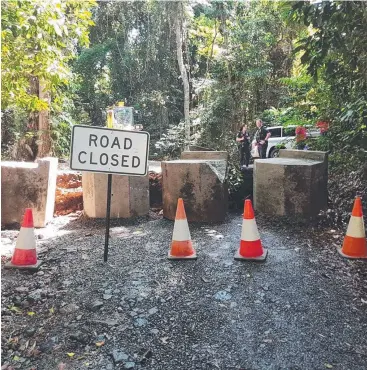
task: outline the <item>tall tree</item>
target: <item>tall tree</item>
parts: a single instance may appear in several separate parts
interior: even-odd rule
[[[38,0],[22,1],[11,0],[1,3],[2,15],[2,110],[11,109],[20,109],[26,111],[36,123],[35,129],[38,133],[42,131],[41,141],[49,141],[49,125],[48,116],[51,109],[60,109],[66,88],[72,76],[68,62],[75,57],[79,45],[84,46],[88,45],[88,29],[92,25],[90,8],[95,4],[94,0],[79,2],[68,0],[60,0],[48,1]],[[50,146],[46,144],[39,147],[39,155],[43,156],[48,154]],[[37,112],[42,112],[39,118]]]
[[[241,123],[251,123],[266,109],[280,104],[284,89],[279,79],[290,75],[293,57],[291,53],[292,45],[292,39],[289,28],[282,19],[278,5],[272,2],[264,1],[260,2],[234,3],[213,3],[202,9],[194,25],[199,29],[196,33],[202,34],[202,42],[192,41],[197,44],[199,49],[211,47],[214,39],[212,59],[210,66],[209,75],[211,82],[202,97],[199,109],[199,115],[201,127],[201,141],[203,145],[209,145],[224,149],[233,142],[233,131],[237,129]],[[219,34],[213,39],[217,25]],[[231,135],[227,142],[224,138]],[[205,35],[201,30],[206,30]]]
[[[136,2],[100,2],[94,13],[94,19],[96,26],[92,29],[90,37],[91,43],[90,48],[82,51],[74,66],[74,70],[78,75],[78,94],[75,102],[78,108],[87,112],[88,116],[88,122],[97,125],[105,125],[104,112],[107,106],[111,105],[122,99],[129,105],[135,107],[138,112],[136,118],[151,135],[151,149],[154,150],[154,142],[162,137],[170,125],[177,125],[184,117],[184,95],[177,57],[176,25],[175,20],[177,6],[176,2],[166,2],[158,1]],[[183,63],[186,65],[185,40],[181,39]]]
[[[186,38],[186,32],[184,11],[182,2],[178,1],[176,4],[175,21],[176,42],[177,52],[177,60],[180,72],[183,85],[184,99],[184,109],[185,131],[185,145],[187,150],[190,143],[190,92],[188,76],[188,72],[185,65],[183,55],[183,50]]]

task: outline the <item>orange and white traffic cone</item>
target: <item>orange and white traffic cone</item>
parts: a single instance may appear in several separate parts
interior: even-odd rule
[[[185,211],[184,206],[183,199],[179,197],[178,201],[175,220],[171,247],[170,251],[168,255],[168,259],[196,259],[197,257],[196,252],[193,247],[192,242]]]
[[[19,235],[17,239],[15,249],[11,261],[4,265],[5,268],[13,268],[24,269],[37,270],[42,262],[37,260],[36,247],[35,237],[34,230],[32,209],[28,208],[25,211],[25,212]]]
[[[251,200],[245,200],[243,219],[241,238],[240,247],[235,256],[235,260],[264,261],[267,256],[267,250],[263,248],[258,231]]]
[[[344,240],[342,248],[337,250],[343,257],[355,259],[358,258],[367,258],[367,252],[366,237],[363,217],[362,206],[362,202],[360,197],[356,197],[353,208],[352,213]]]

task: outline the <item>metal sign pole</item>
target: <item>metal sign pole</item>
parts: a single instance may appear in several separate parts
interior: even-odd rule
[[[121,130],[90,126],[74,125],[72,132],[71,150],[70,159],[70,169],[80,171],[102,173],[108,173],[107,197],[106,220],[106,229],[104,253],[104,262],[108,261],[108,254],[112,189],[112,175],[143,176],[147,176],[148,164],[149,142],[149,133],[141,131]]]
[[[107,262],[108,254],[109,235],[110,229],[110,216],[111,202],[112,182],[112,174],[108,174],[108,178],[107,195],[107,200],[106,219],[106,232],[105,239],[104,258],[104,262]]]

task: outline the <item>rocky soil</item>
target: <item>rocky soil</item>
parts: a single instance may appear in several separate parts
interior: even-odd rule
[[[108,263],[103,262],[105,220],[87,220],[80,213],[56,218],[47,228],[36,230],[38,254],[43,263],[39,271],[2,270],[2,369],[48,370],[55,369],[73,370],[82,369],[127,369],[180,370],[203,369],[243,370],[338,369],[365,370],[367,366],[367,262],[344,260],[335,249],[342,243],[343,233],[335,230],[293,226],[261,218],[257,219],[263,243],[270,252],[265,263],[242,263],[233,259],[241,232],[241,214],[230,214],[222,225],[190,225],[191,234],[198,254],[198,261],[170,261],[166,258],[174,224],[154,214],[133,220],[112,221]],[[2,231],[2,264],[8,259],[19,231]]]

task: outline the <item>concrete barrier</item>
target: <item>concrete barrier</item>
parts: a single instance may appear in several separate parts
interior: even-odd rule
[[[163,216],[174,221],[178,198],[183,198],[188,221],[211,222],[220,222],[224,220],[228,207],[228,191],[226,179],[227,162],[223,160],[205,160],[192,159],[188,160],[179,160],[162,162],[162,177]]]
[[[194,145],[190,145],[189,147],[189,151],[214,151],[211,149],[207,148]]]
[[[112,180],[111,214],[111,218],[127,218],[144,215],[148,214],[150,205],[149,202],[149,179],[148,175],[139,177],[135,176],[113,175]],[[84,211],[87,216],[93,218],[102,218],[106,217],[107,192],[107,174],[88,172],[82,172],[83,199]]]
[[[1,183],[2,187],[1,192],[1,225],[5,226],[16,223],[21,223],[26,208],[33,208],[34,227],[44,227],[53,218],[55,198],[58,159],[49,157],[37,160],[36,162],[1,162]]]
[[[254,202],[255,210],[265,214],[284,216],[300,216],[300,218],[316,216],[320,210],[327,208],[328,157],[326,152],[318,152],[295,150],[280,150],[280,156],[276,158],[256,160],[254,164]]]
[[[288,149],[280,149],[279,154],[279,158],[288,158],[301,159],[319,161],[325,162],[327,166],[328,156],[327,152],[315,151],[302,150]]]
[[[181,159],[186,160],[223,160],[227,161],[228,159],[228,153],[224,151],[185,151],[181,153]]]

